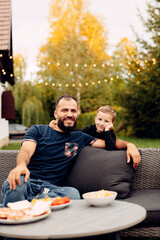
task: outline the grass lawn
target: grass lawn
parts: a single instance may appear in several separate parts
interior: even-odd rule
[[[14,143],[9,143],[9,144],[3,147],[2,146],[2,150],[19,150],[21,145],[21,142],[12,142]]]
[[[138,148],[160,148],[160,139],[143,138],[129,137],[117,137],[117,138],[125,140],[135,144],[137,147]]]
[[[155,139],[143,138],[127,137],[120,137],[122,136],[116,138],[122,139],[133,143],[138,147],[136,148],[160,148],[160,139]],[[21,141],[19,142],[15,142],[9,143],[9,145],[7,146],[5,146],[1,149],[6,150],[19,150],[21,145]]]

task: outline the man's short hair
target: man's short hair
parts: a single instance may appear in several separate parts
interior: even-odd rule
[[[55,108],[57,108],[57,106],[60,100],[64,98],[66,100],[71,100],[72,99],[76,101],[76,102],[78,106],[78,103],[75,97],[71,96],[67,94],[63,94],[65,95],[61,95],[56,101]]]
[[[113,119],[112,118],[113,122],[116,116],[116,112],[111,106],[107,105],[106,105],[104,106],[103,106],[99,108],[98,107],[97,113],[101,111],[101,112],[106,113],[110,113],[112,115]]]

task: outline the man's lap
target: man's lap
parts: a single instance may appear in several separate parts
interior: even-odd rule
[[[70,187],[57,186],[49,182],[37,179],[29,179],[26,184],[24,181],[24,176],[21,176],[21,186],[16,185],[16,190],[10,190],[10,188],[7,180],[3,183],[2,190],[2,197],[4,205],[5,206],[6,206],[8,202],[13,202],[27,199],[28,200],[30,201],[36,197],[38,198],[42,198],[48,196],[53,198],[57,196],[62,197],[68,196],[72,199],[80,199],[80,195],[77,189]]]

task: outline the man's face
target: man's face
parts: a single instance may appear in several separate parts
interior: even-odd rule
[[[62,98],[59,102],[55,111],[54,114],[57,121],[58,128],[59,128],[58,130],[65,132],[72,131],[76,127],[77,115],[77,102],[73,99],[68,99]]]
[[[100,111],[99,111],[96,116],[95,119],[96,128],[97,132],[101,132],[105,131],[105,128],[108,124],[113,123],[112,119],[113,119],[112,115],[109,113],[104,113]]]

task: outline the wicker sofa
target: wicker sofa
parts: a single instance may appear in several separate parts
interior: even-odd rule
[[[129,197],[121,200],[136,203],[145,207],[147,211],[147,218],[140,224],[132,228],[125,230],[121,232],[121,236],[126,237],[155,237],[160,238],[160,148],[148,148],[144,149],[140,149],[142,158],[142,160],[135,174],[134,180],[132,186],[129,182],[129,186],[131,187],[131,193]],[[80,153],[72,167],[71,171],[67,177],[65,181],[65,185],[71,185],[77,187],[81,193],[92,190],[105,188],[103,179],[105,179],[104,174],[107,170],[107,161],[103,160],[109,156],[110,159],[114,155],[114,159],[124,158],[125,150],[117,151],[108,151],[100,149],[96,149],[92,147],[85,147]],[[9,171],[15,167],[15,162],[18,151],[14,150],[0,150],[0,192],[3,181],[7,178]],[[120,162],[124,162],[123,160]]]

